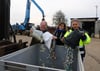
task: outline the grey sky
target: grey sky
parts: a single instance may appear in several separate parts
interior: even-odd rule
[[[98,5],[98,17],[100,17],[100,0],[35,0],[42,8],[44,10],[46,17],[45,16],[46,21],[50,24],[52,24],[52,18],[55,13],[59,10],[61,10],[66,16],[66,18],[71,18],[75,17],[76,18],[91,17],[96,17],[96,7],[94,6]],[[28,0],[11,0],[11,24],[13,24],[17,22],[20,23],[24,21],[25,16],[26,2]],[[31,6],[31,13],[30,22],[34,23],[39,24],[42,18],[41,12],[37,9],[35,5],[32,3]]]

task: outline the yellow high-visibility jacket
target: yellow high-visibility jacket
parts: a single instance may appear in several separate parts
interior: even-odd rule
[[[85,32],[86,39],[84,41],[81,39],[80,38],[79,45],[80,46],[84,46],[82,45],[89,44],[91,41],[91,39],[89,35]],[[64,37],[67,37],[72,31],[73,30],[69,30],[65,33]]]
[[[81,39],[80,39],[78,48],[79,48],[82,59],[82,61],[85,56],[85,45],[90,43],[91,41],[91,39],[87,32],[85,32],[86,39],[84,41]],[[64,37],[67,37],[72,31],[73,30],[69,30],[65,33]]]

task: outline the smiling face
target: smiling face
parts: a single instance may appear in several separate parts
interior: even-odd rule
[[[47,30],[47,22],[46,21],[42,21],[40,24],[40,30],[43,31]]]
[[[65,29],[64,28],[64,24],[61,24],[57,27],[61,30]]]
[[[58,24],[57,29],[62,30],[66,30],[66,24],[63,22],[62,22]]]
[[[79,21],[77,20],[73,20],[71,24],[72,24],[72,28],[75,29],[79,29]]]

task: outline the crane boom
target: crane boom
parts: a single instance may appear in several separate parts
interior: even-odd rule
[[[30,15],[30,8],[31,4],[30,0],[27,0],[26,10],[25,17],[23,25],[26,26],[26,25],[29,21]]]
[[[44,20],[44,16],[45,17],[43,9],[35,2],[35,0],[27,0],[26,11],[25,15],[25,19],[23,25],[26,26],[29,21],[30,17],[30,11],[31,1],[35,4],[35,6],[39,9],[42,14],[42,18],[43,16],[42,20]],[[24,26],[23,29],[25,29]]]
[[[44,16],[44,12],[43,9],[34,1],[36,0],[32,0],[32,1],[41,12],[42,14],[43,19],[45,15]]]

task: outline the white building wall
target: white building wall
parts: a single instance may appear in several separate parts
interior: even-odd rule
[[[97,36],[100,32],[100,20],[98,20],[97,22],[96,20],[95,29],[95,33]]]

